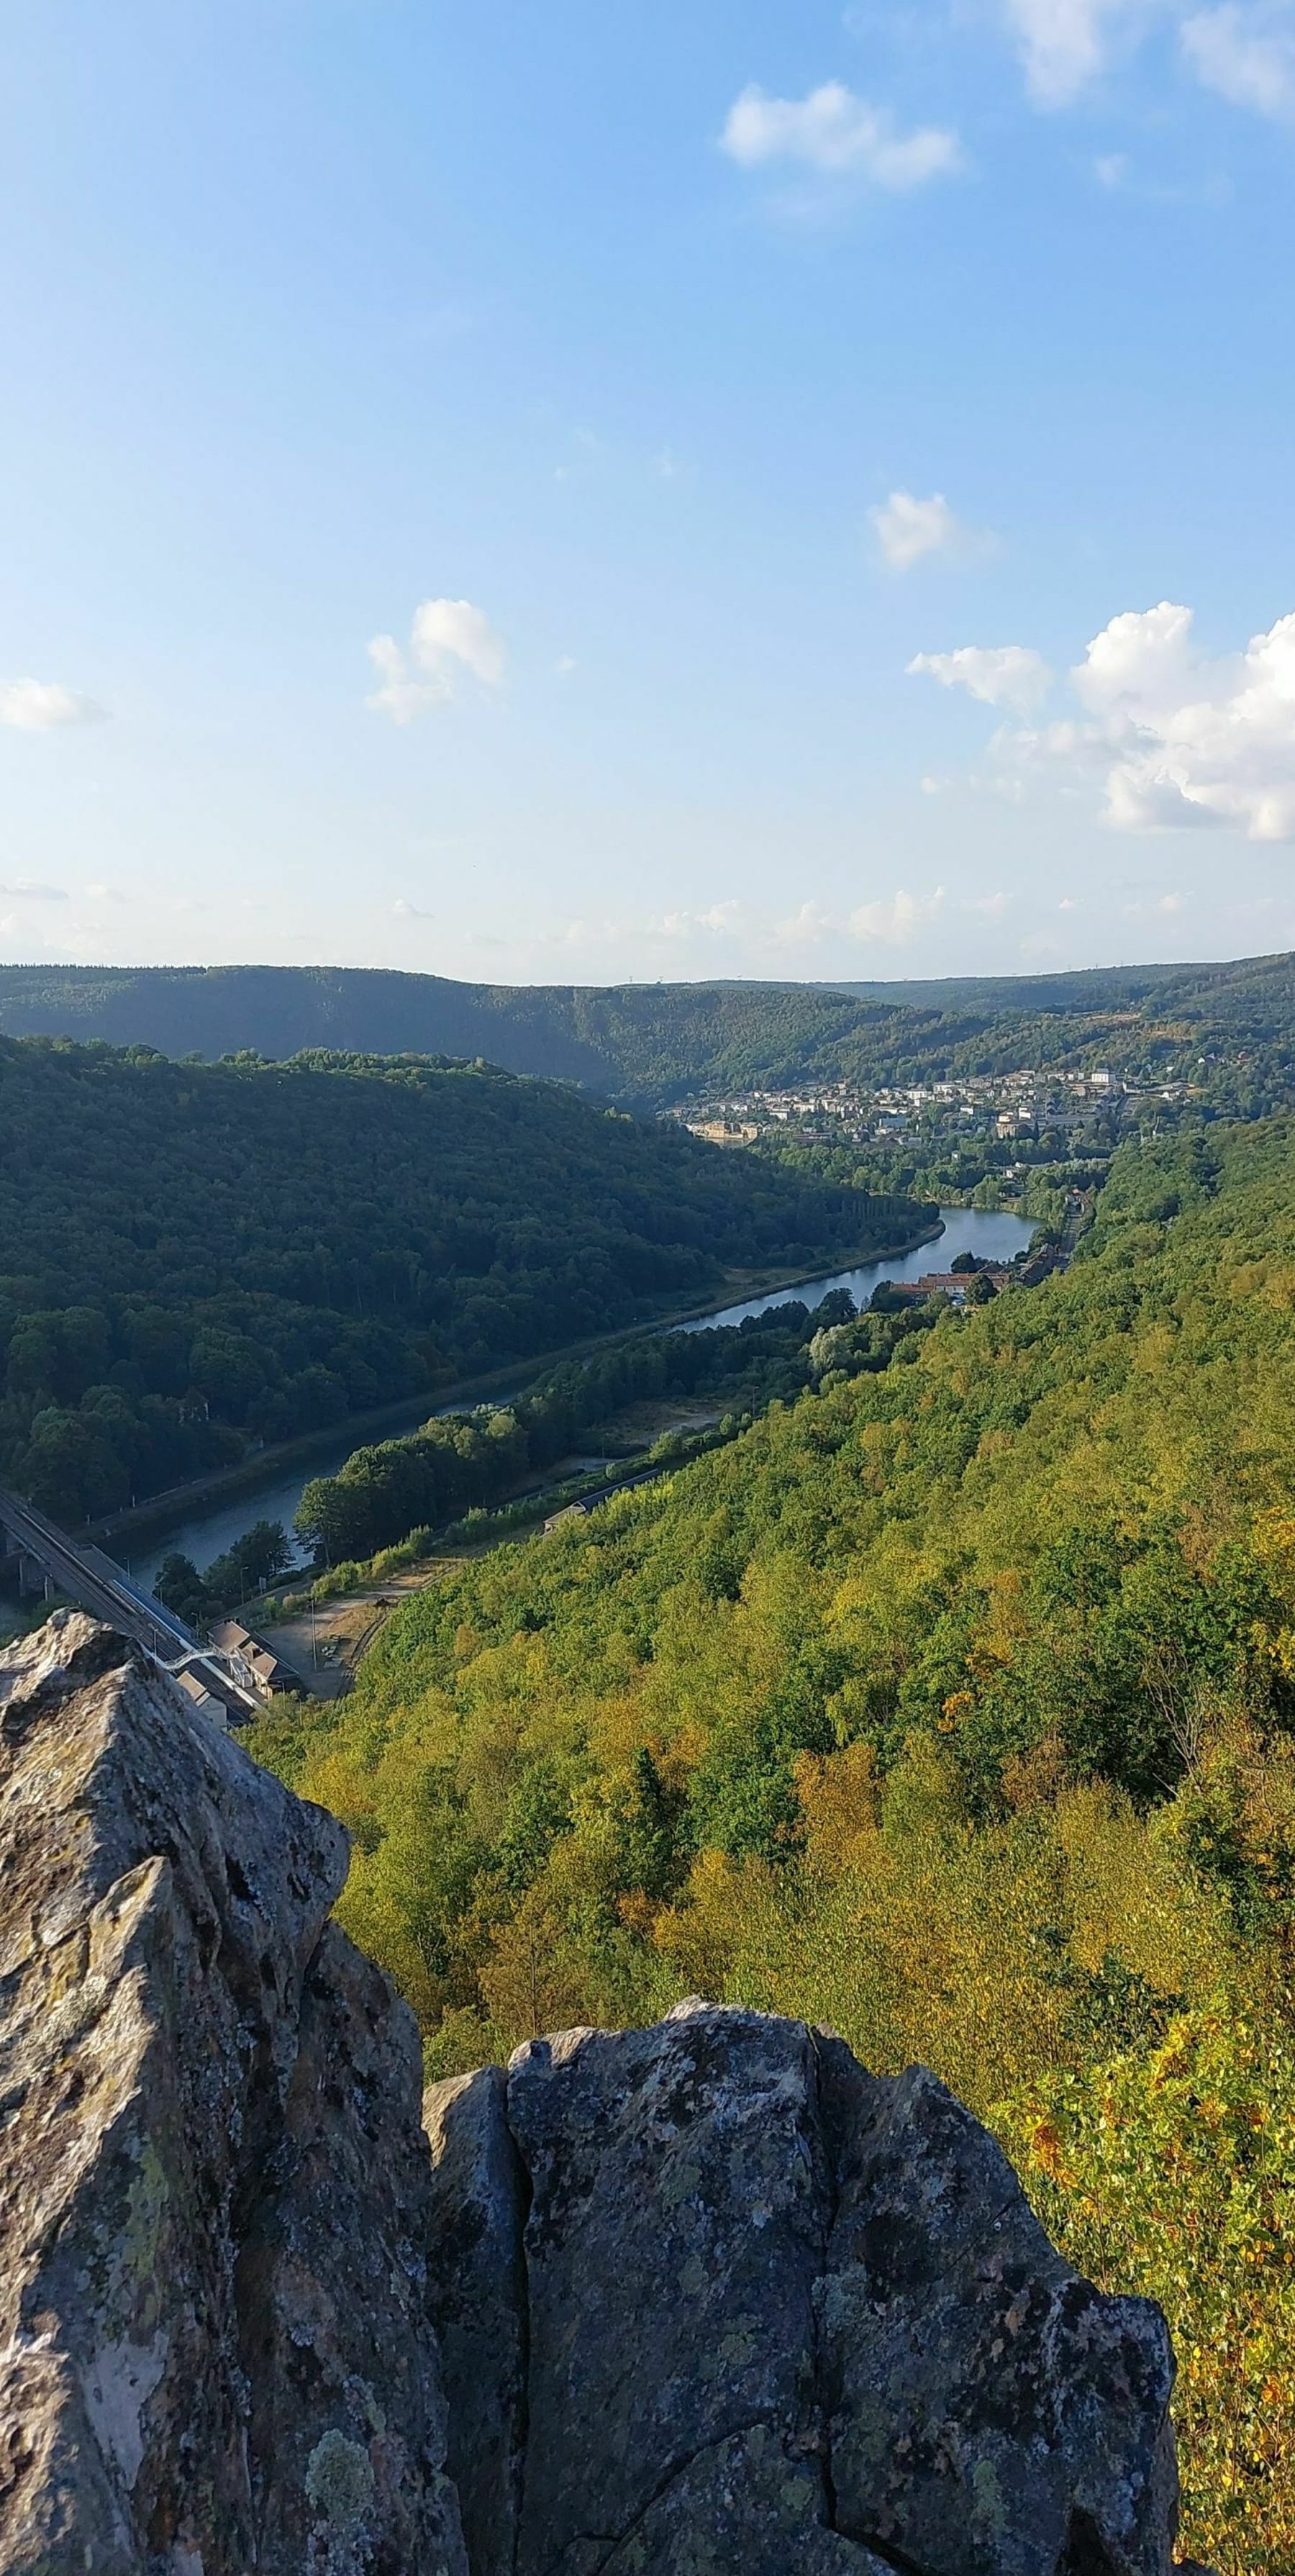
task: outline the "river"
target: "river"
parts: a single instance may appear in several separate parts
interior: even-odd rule
[[[1028,1245],[1035,1230],[1033,1223],[1009,1214],[954,1207],[941,1209],[945,1232],[906,1253],[804,1281],[726,1307],[685,1324],[681,1329],[692,1332],[716,1326],[730,1326],[798,1297],[811,1308],[831,1291],[847,1288],[859,1309],[866,1305],[876,1287],[884,1280],[915,1280],[932,1271],[947,1272],[954,1257],[966,1250],[983,1259],[1006,1262]]]
[[[941,1209],[945,1230],[941,1236],[901,1255],[797,1282],[694,1318],[679,1328],[688,1331],[732,1325],[797,1297],[812,1307],[832,1290],[847,1288],[861,1308],[881,1281],[915,1279],[934,1269],[947,1270],[953,1258],[964,1249],[987,1259],[1006,1261],[1031,1241],[1033,1224],[1011,1215],[960,1208]],[[335,1474],[356,1446],[354,1430],[342,1425],[333,1445],[304,1467],[268,1474],[264,1485],[244,1490],[236,1499],[198,1507],[160,1534],[151,1533],[146,1544],[126,1559],[134,1579],[150,1585],[164,1556],[177,1550],[204,1568],[256,1520],[280,1521],[289,1532],[306,1483],[315,1477]],[[495,1389],[489,1401],[501,1405],[530,1381],[521,1375],[514,1387]],[[462,1406],[411,1409],[409,1429],[433,1412],[469,1409]]]

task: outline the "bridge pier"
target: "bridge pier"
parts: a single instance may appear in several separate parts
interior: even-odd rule
[[[53,1587],[44,1569],[7,1528],[0,1528],[0,1563],[6,1576],[11,1578],[16,1568],[18,1592],[21,1600],[43,1587],[43,1598],[52,1598]]]

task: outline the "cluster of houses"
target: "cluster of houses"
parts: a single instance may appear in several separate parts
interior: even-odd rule
[[[710,1142],[731,1146],[750,1144],[767,1128],[794,1123],[861,1142],[908,1136],[918,1127],[993,1137],[997,1141],[1032,1138],[1052,1130],[1072,1139],[1101,1112],[1114,1112],[1118,1121],[1143,1110],[1149,1102],[1181,1102],[1190,1087],[1179,1081],[1149,1087],[1127,1083],[1103,1065],[1077,1070],[1024,1068],[1013,1072],[910,1085],[866,1087],[843,1079],[811,1089],[756,1089],[741,1096],[685,1106],[676,1113],[692,1132]]]

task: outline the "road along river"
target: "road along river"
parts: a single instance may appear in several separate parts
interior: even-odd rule
[[[882,1280],[913,1280],[935,1270],[946,1271],[957,1253],[968,1250],[985,1259],[1006,1261],[1030,1243],[1033,1225],[1012,1215],[961,1208],[944,1208],[944,1233],[904,1254],[793,1283],[694,1318],[676,1329],[693,1332],[717,1325],[728,1326],[799,1297],[811,1308],[833,1289],[847,1288],[861,1308]],[[165,1555],[177,1550],[204,1568],[256,1520],[279,1521],[289,1531],[307,1481],[336,1473],[357,1445],[353,1428],[339,1425],[335,1443],[307,1465],[268,1473],[265,1482],[217,1505],[199,1506],[160,1533],[151,1530],[146,1544],[128,1558],[133,1578],[149,1585]],[[501,1406],[532,1381],[534,1369],[510,1387],[494,1389],[488,1401]],[[433,1411],[450,1412],[472,1409],[459,1404],[437,1408],[412,1407],[406,1429],[412,1430]],[[106,1543],[125,1559],[128,1542]],[[396,1428],[382,1436],[400,1436]]]

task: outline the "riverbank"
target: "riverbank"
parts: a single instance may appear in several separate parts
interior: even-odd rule
[[[569,1458],[517,1487],[507,1499],[434,1529],[419,1528],[368,1557],[345,1561],[300,1586],[285,1587],[243,1613],[285,1661],[317,1673],[322,1696],[344,1691],[387,1610],[406,1594],[443,1579],[449,1569],[502,1544],[514,1542],[654,1476],[670,1474],[742,1427],[742,1421],[720,1425],[722,1401],[700,1407],[696,1400],[662,1398],[632,1406],[599,1426],[606,1452],[605,1460]],[[925,1270],[933,1230],[927,1228],[923,1243],[845,1273],[792,1281],[747,1305],[708,1314],[693,1330],[714,1322],[733,1326],[749,1311],[784,1300],[790,1288],[811,1308],[826,1294],[850,1285],[861,1312],[879,1276],[919,1278]],[[988,1261],[1007,1261],[1023,1252],[1033,1232],[1029,1224],[1004,1212],[948,1208],[948,1258],[965,1249]]]
[[[86,1533],[120,1559],[125,1554],[146,1573],[153,1555],[173,1545],[188,1554],[205,1545],[208,1562],[252,1519],[267,1517],[291,1522],[292,1510],[282,1498],[291,1484],[303,1485],[315,1474],[336,1472],[344,1458],[363,1445],[412,1431],[429,1418],[521,1395],[541,1376],[565,1362],[583,1359],[644,1335],[703,1325],[730,1308],[716,1306],[713,1286],[705,1298],[666,1308],[655,1316],[451,1383],[364,1414],[351,1415],[293,1441],[260,1448],[230,1467],[161,1493],[97,1521]],[[798,1268],[728,1268],[722,1285],[729,1299],[777,1300],[804,1285],[804,1263]],[[934,1214],[932,1222],[896,1243],[872,1246],[858,1253],[856,1267],[906,1258],[943,1233],[944,1219]],[[215,1525],[207,1542],[196,1536],[196,1525],[223,1521],[228,1514],[234,1523],[227,1532]],[[238,1505],[261,1507],[235,1512]]]

